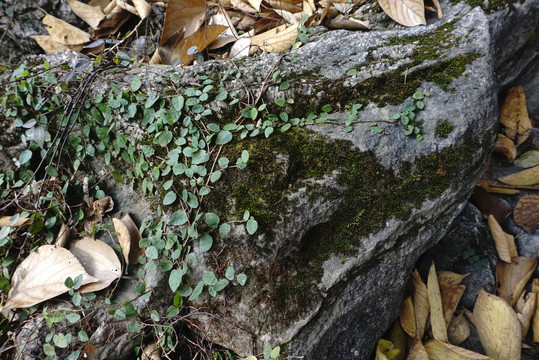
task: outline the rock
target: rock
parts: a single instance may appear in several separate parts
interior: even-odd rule
[[[251,154],[246,169],[228,168],[208,196],[202,210],[216,213],[222,220],[235,222],[228,237],[215,237],[211,253],[200,253],[194,242],[196,258],[189,259],[188,283],[194,286],[205,272],[232,266],[248,276],[244,287],[235,281],[213,299],[206,292],[192,304],[206,309],[207,314],[192,313],[190,319],[213,341],[243,356],[261,351],[266,344],[281,344],[286,353],[310,359],[368,359],[377,341],[399,313],[405,282],[418,258],[450,229],[453,219],[460,212],[485,167],[495,138],[498,117],[497,90],[493,39],[503,40],[490,32],[489,18],[479,7],[443,2],[444,19],[430,19],[427,26],[365,32],[332,31],[314,35],[306,45],[283,57],[273,54],[231,62],[209,62],[187,68],[147,67],[127,71],[116,67],[104,73],[90,90],[90,99],[113,83],[126,89],[136,74],[141,80],[143,92],[182,93],[203,75],[217,79],[220,86],[238,90],[238,97],[245,102],[260,95],[272,113],[286,112],[291,119],[327,110],[336,119],[331,123],[294,127],[287,132],[276,131],[266,139],[262,136],[233,141],[221,154],[233,160],[245,149]],[[102,309],[91,320],[99,326],[90,340],[100,348],[98,358],[117,359],[129,357],[135,344],[125,339],[125,323],[119,323]],[[422,142],[404,135],[401,126],[387,123],[391,111],[401,111],[414,92],[427,89],[432,93],[416,120],[421,122]],[[137,181],[127,193],[111,179],[105,179],[119,211],[132,213],[139,220],[149,213],[156,214],[158,201],[144,196]],[[150,306],[163,314],[171,303],[167,274],[157,270],[145,271],[146,288],[154,291],[149,295],[131,302],[144,319]],[[152,144],[153,137],[138,119],[134,121],[116,114],[117,133],[135,139],[139,152],[142,144]],[[221,101],[211,102],[212,120],[224,125],[237,117],[238,110]],[[120,171],[125,178],[131,165],[118,159],[96,168],[92,175]],[[133,298],[133,282],[122,280],[113,300],[120,302]],[[345,109],[361,103],[360,120],[349,133],[344,125],[349,115]],[[241,220],[245,209],[259,222],[258,232],[249,236]],[[288,90],[264,81],[276,67],[281,71],[281,77],[291,85]],[[454,128],[443,138],[436,136],[436,125],[446,119]],[[273,104],[279,98],[295,100],[284,109]],[[17,156],[16,144],[5,149],[10,158]],[[220,82],[227,69],[238,76]],[[371,131],[373,121],[383,130],[381,136]],[[66,51],[50,59],[51,64],[69,55]],[[179,121],[172,131],[176,139],[183,126]],[[167,216],[180,208],[164,207]],[[179,81],[169,80],[172,74]]]

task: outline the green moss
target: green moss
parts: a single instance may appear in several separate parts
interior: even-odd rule
[[[435,134],[439,137],[447,138],[449,134],[453,130],[453,126],[446,120],[445,120],[441,122],[440,122],[436,125],[435,132]]]
[[[479,6],[487,13],[491,13],[500,9],[509,4],[518,3],[522,2],[519,0],[465,0],[463,1],[473,8]],[[451,2],[455,4],[460,2],[463,0],[451,0]]]
[[[328,142],[304,129],[297,129],[289,133],[273,136],[269,139],[250,142],[248,146],[253,157],[245,174],[238,174],[241,178],[238,187],[225,190],[232,192],[238,214],[247,209],[259,215],[266,228],[283,219],[287,196],[295,189],[306,186],[303,179],[310,177],[318,178],[339,168],[338,184],[346,188],[339,211],[327,222],[314,227],[304,236],[296,253],[280,260],[277,264],[269,295],[278,310],[273,314],[281,321],[293,319],[304,312],[320,296],[317,287],[323,273],[322,264],[332,254],[345,257],[357,254],[362,238],[383,228],[388,220],[394,217],[405,220],[409,218],[412,209],[420,206],[426,199],[438,197],[450,186],[458,174],[474,171],[469,166],[475,162],[471,160],[482,143],[471,141],[458,147],[445,150],[439,153],[421,157],[414,163],[404,163],[397,173],[383,167],[372,153],[357,151],[346,141]],[[307,197],[328,196],[327,189],[311,184],[307,191]],[[287,158],[286,166],[274,165],[279,157]],[[266,233],[266,240],[270,243],[273,234]]]

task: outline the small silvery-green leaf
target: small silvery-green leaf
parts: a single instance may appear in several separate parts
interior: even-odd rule
[[[204,186],[200,188],[199,192],[199,196],[204,196],[208,195],[211,191],[211,189],[205,186]]]
[[[172,106],[176,111],[181,112],[184,106],[184,97],[180,95],[179,95],[172,98],[171,101]]]
[[[180,269],[174,269],[170,272],[169,279],[169,286],[173,293],[174,292],[175,292],[181,284],[183,276],[184,275],[182,270]]]
[[[152,259],[154,260],[158,258],[158,251],[156,247],[154,246],[150,246],[145,250],[145,254],[147,258]]]
[[[354,128],[351,126],[346,126],[348,127],[344,127],[346,128],[344,129],[346,133],[352,132]]]
[[[243,215],[243,220],[245,221],[249,219],[250,218],[250,214],[249,210],[245,210],[245,211]]]
[[[414,126],[412,125],[408,125],[408,130],[404,132],[404,135],[408,135],[407,136],[411,134],[412,134],[413,130],[414,130]]]
[[[210,234],[205,233],[200,237],[199,244],[199,249],[201,253],[202,253],[206,252],[210,250],[213,244],[213,239]]]
[[[145,108],[147,109],[153,106],[158,99],[159,99],[159,95],[157,93],[153,92],[151,92],[148,96],[148,97],[145,103]]]
[[[45,170],[47,174],[53,177],[58,177],[59,175],[58,170],[54,167],[50,165],[46,167]]]
[[[347,74],[348,76],[352,76],[357,74],[357,70],[355,69],[352,69],[348,70]]]
[[[264,351],[263,353],[264,359],[269,360],[271,358],[271,354],[272,348],[270,344],[268,344],[264,347]]]
[[[279,88],[282,92],[282,90],[286,90],[291,87],[290,86],[289,82],[286,81],[282,82],[279,86]]]
[[[211,227],[213,228],[217,228],[219,225],[220,220],[218,216],[214,213],[206,213],[205,216],[206,223]]]
[[[27,163],[32,157],[32,152],[29,150],[23,150],[25,151],[21,152],[18,159],[21,165],[23,165]]]
[[[275,104],[281,107],[287,106],[286,105],[286,100],[282,98],[277,98],[279,99],[275,99]]]
[[[330,104],[327,104],[323,106],[322,109],[323,112],[331,112],[333,108],[332,107]]]
[[[245,163],[247,163],[249,159],[249,152],[247,150],[243,150],[241,156],[241,160]]]
[[[219,230],[219,234],[223,236],[228,235],[231,229],[231,227],[228,223],[224,223],[220,225]]]
[[[258,228],[258,224],[256,220],[252,218],[251,218],[247,221],[246,225],[246,229],[248,233],[248,234],[252,235],[256,232]]]
[[[136,320],[132,320],[126,327],[127,331],[129,332],[136,333],[140,333],[141,330],[140,325]]]
[[[59,334],[55,334],[53,337],[53,341],[56,347],[57,346],[59,348],[65,348],[68,346],[68,342],[66,338],[67,337],[62,334],[61,333]]]
[[[150,313],[150,318],[155,321],[158,322],[160,319],[159,313],[155,310],[152,310]]]
[[[420,100],[424,98],[424,94],[422,92],[418,91],[414,93],[412,97],[417,100]]]
[[[193,291],[193,289],[188,285],[181,285],[178,289],[177,293],[181,296],[186,297],[191,295]]]
[[[79,314],[73,313],[67,313],[65,317],[69,322],[69,323],[73,324],[79,321],[81,317]]]
[[[272,359],[276,359],[280,354],[280,348],[279,346],[275,346],[277,347],[273,348],[270,355]]]
[[[216,284],[218,280],[213,272],[209,271],[207,272],[205,272],[202,278],[204,284],[209,285],[214,285]]]
[[[83,342],[87,342],[89,339],[89,338],[86,332],[82,330],[81,329],[78,333],[77,337],[79,341]]]
[[[416,104],[417,108],[421,110],[424,109],[424,102],[420,101],[419,100]]]
[[[215,171],[215,173],[214,171],[210,177],[210,181],[213,183],[219,180],[222,174],[222,172],[220,171]]]
[[[226,90],[221,90],[218,94],[215,99],[219,101],[223,101],[227,99],[228,94]]]
[[[218,161],[219,166],[223,169],[225,169],[227,168],[229,163],[229,159],[225,157],[220,157]]]
[[[404,115],[401,118],[401,123],[406,126],[407,125],[409,124],[409,117]]]
[[[166,317],[171,318],[172,318],[178,315],[180,311],[180,310],[178,307],[174,306],[169,306],[165,314]]]
[[[131,91],[135,92],[139,90],[142,84],[140,79],[138,76],[134,76],[132,80],[130,88],[131,88]]]
[[[188,221],[187,220],[186,214],[184,210],[180,210],[175,212],[171,215],[171,217],[169,223],[170,225],[179,226],[184,224]]]
[[[417,134],[416,138],[417,142],[420,142],[423,138],[424,137],[420,134]]]
[[[393,120],[396,120],[400,118],[400,114],[399,114],[396,112],[390,112],[389,114],[389,118]]]
[[[53,346],[47,343],[43,345],[43,351],[45,355],[50,356],[56,356],[55,350]]]
[[[272,127],[267,127],[264,132],[266,138],[267,138],[274,132],[274,128]]]
[[[228,280],[232,281],[233,280],[235,275],[235,271],[234,268],[229,266],[226,270],[225,272],[225,276]]]
[[[163,259],[165,260],[161,260],[160,265],[160,271],[162,272],[166,272],[173,268],[173,262],[167,259]]]
[[[370,127],[371,131],[372,131],[377,134],[380,134],[383,130],[383,129],[376,125],[371,125]]]
[[[192,154],[192,164],[200,164],[204,163],[208,161],[210,157],[208,153],[204,150],[201,149],[196,151]]]
[[[229,282],[227,279],[221,279],[213,286],[216,292],[218,292],[222,290],[227,286],[228,286]]]
[[[233,136],[231,132],[227,130],[221,130],[217,135],[215,143],[218,145],[222,145],[226,144],[231,141]]]
[[[188,299],[190,301],[191,301],[197,298],[201,293],[203,289],[204,283],[201,281],[200,281],[190,295]]]
[[[241,286],[243,286],[245,285],[247,280],[247,276],[243,273],[237,275],[236,279]]]
[[[169,205],[175,202],[177,198],[177,196],[175,192],[173,191],[168,191],[163,200],[163,205]]]

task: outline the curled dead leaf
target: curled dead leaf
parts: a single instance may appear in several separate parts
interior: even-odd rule
[[[498,360],[519,360],[521,355],[521,347],[522,341],[521,326],[516,314],[512,307],[503,299],[494,295],[489,294],[482,289],[477,298],[474,308],[473,313],[475,324],[480,340],[487,355]]]
[[[30,221],[30,219],[25,217],[21,217],[16,215],[12,216],[1,216],[0,219],[0,227],[9,226],[13,227],[17,227],[22,226],[26,224]]]
[[[517,225],[521,226],[529,233],[533,233],[539,224],[539,195],[526,195],[521,198],[516,205],[513,214],[514,220]]]
[[[429,360],[494,360],[487,356],[473,352],[469,350],[463,348],[439,341],[435,340],[430,340],[423,346],[428,354]]]
[[[500,121],[504,127],[504,132],[509,138],[514,139],[517,146],[524,142],[529,137],[531,129],[531,122],[528,113],[526,103],[526,97],[522,86],[512,87],[509,91],[500,112]]]
[[[429,360],[428,355],[420,339],[414,338],[413,343],[408,354],[407,360]]]
[[[459,302],[467,286],[461,285],[440,285],[440,289],[442,298],[443,313],[445,322],[447,327],[448,327]]]
[[[464,316],[462,312],[460,314],[452,318],[449,324],[448,331],[448,339],[451,344],[458,346],[463,342],[469,337],[471,332],[468,322]]]
[[[68,242],[69,238],[70,230],[68,226],[66,224],[62,223],[55,242],[55,246],[65,248]]]
[[[68,46],[83,45],[91,40],[89,34],[70,24],[49,14],[45,14],[47,15],[41,21],[47,26],[47,31],[51,37],[54,42]]]
[[[441,271],[437,271],[437,275],[438,281],[440,286],[457,285],[461,283],[463,279],[470,275],[470,273],[464,274],[459,274],[454,272],[443,270],[439,270]]]
[[[494,240],[497,251],[500,258],[503,261],[510,263],[512,258],[518,256],[513,236],[509,234],[505,233],[493,215],[488,215],[488,223],[491,234]]]
[[[201,52],[216,39],[218,35],[225,31],[228,27],[221,25],[208,25],[210,26],[198,30],[190,36],[186,37],[180,41],[172,53],[171,60],[178,58],[181,58],[179,66],[185,66],[189,64],[194,60],[194,56],[197,52]],[[193,48],[197,49],[193,52],[192,52]]]
[[[426,25],[425,15],[424,2],[420,0],[377,0],[386,14],[399,24],[407,26]]]
[[[251,37],[251,44],[259,47],[265,51],[270,52],[280,52],[285,51],[291,49],[292,46],[298,35],[298,29],[296,25],[286,27],[286,25],[283,25],[276,28],[267,31],[258,35]]]
[[[512,188],[506,187],[501,187],[491,186],[489,181],[487,180],[480,180],[477,185],[485,190],[490,193],[501,194],[511,195],[520,193],[520,190]]]
[[[498,134],[497,140],[495,144],[494,151],[497,153],[504,155],[507,159],[509,163],[513,163],[517,154],[517,150],[513,140],[509,138],[503,134]]]
[[[413,295],[413,299],[414,311],[416,322],[416,337],[420,339],[423,338],[430,310],[427,287],[421,278],[416,268],[412,273]]]
[[[90,275],[98,281],[84,285],[80,289],[80,293],[85,293],[97,291],[106,288],[115,280],[121,276],[121,264],[114,250],[108,245],[102,241],[89,238],[84,238],[71,244],[70,250]]]
[[[517,318],[518,318],[521,324],[522,332],[522,338],[525,338],[529,330],[532,317],[534,314],[536,303],[536,298],[537,294],[533,292],[530,292],[525,295],[525,291],[521,295],[514,308],[517,314]]]
[[[536,296],[535,311],[533,318],[532,326],[533,334],[533,341],[537,343],[539,343],[539,280],[538,278],[534,278],[532,284],[532,292],[537,295]]]
[[[437,340],[445,342],[448,342],[447,333],[447,325],[445,321],[444,316],[441,294],[434,263],[430,266],[427,282],[428,297],[431,317],[430,318],[433,336]]]
[[[51,245],[43,245],[21,262],[13,274],[11,281],[11,290],[9,291],[8,298],[1,311],[16,308],[26,308],[57,296],[70,290],[64,285],[65,281],[69,276],[73,279],[82,274],[83,277],[82,282],[83,285],[98,281],[88,274],[74,255],[68,250],[64,248]]]
[[[505,200],[499,197],[493,195],[488,192],[482,187],[476,186],[472,194],[472,199],[477,206],[481,211],[484,215],[492,214],[500,224],[513,210],[512,206]]]
[[[399,316],[402,329],[411,337],[414,337],[416,333],[416,323],[414,311],[413,299],[409,296],[403,300],[401,311]]]
[[[496,291],[498,295],[512,306],[516,303],[537,265],[537,258],[519,257],[513,257],[511,263],[499,262],[496,267],[496,281],[497,287]]]
[[[81,2],[76,0],[67,0],[68,5],[69,5],[74,13],[94,29],[98,27],[101,21],[105,18],[105,14],[100,6],[93,6]]]
[[[524,186],[539,184],[539,165],[534,167],[512,174],[499,178],[498,180],[506,184],[513,185],[526,185]]]
[[[141,236],[136,225],[127,213],[122,219],[113,218],[113,224],[118,234],[118,238],[126,264],[138,264],[138,257],[144,254],[144,249],[140,249],[139,243],[141,239]]]

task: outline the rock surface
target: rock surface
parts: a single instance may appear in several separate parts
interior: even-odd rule
[[[266,77],[276,65],[291,86],[287,91],[271,84],[263,95],[264,101],[271,105],[278,98],[294,99],[296,103],[288,108],[292,115],[302,117],[331,103],[337,124],[312,125],[285,133],[238,142],[238,147],[248,149],[252,157],[245,171],[230,169],[215,188],[216,197],[208,197],[207,209],[230,221],[240,219],[239,213],[249,209],[259,222],[259,232],[249,236],[242,225],[234,227],[227,238],[217,239],[212,251],[219,254],[218,264],[231,265],[248,276],[247,285],[230,287],[215,299],[203,296],[195,305],[204,306],[225,321],[202,316],[195,319],[209,339],[243,356],[260,351],[267,344],[283,344],[289,354],[311,359],[367,359],[378,340],[398,314],[405,282],[419,256],[443,236],[465,203],[484,168],[495,138],[497,119],[497,79],[506,76],[495,72],[496,53],[505,39],[488,18],[498,19],[496,13],[487,16],[479,7],[472,9],[464,3],[454,5],[443,2],[444,16],[442,20],[430,19],[428,26],[357,33],[337,30],[314,35],[306,45],[281,60],[274,54],[235,63],[211,62],[175,71],[182,80],[179,87],[184,88],[200,74],[221,74],[230,68],[242,75],[223,85],[240,89],[240,96],[247,100],[246,85],[257,97]],[[91,338],[103,359],[127,358],[135,344],[125,340],[125,334],[110,331],[116,327],[105,310],[94,315],[93,321],[101,325]],[[393,111],[399,111],[414,91],[428,89],[432,93],[418,119],[422,124],[423,141],[402,135],[402,127],[382,122]],[[112,81],[127,87],[136,73],[148,91],[156,77],[165,77],[171,68],[143,68],[124,73],[111,71],[92,91],[96,93]],[[140,191],[123,190],[111,181],[108,187],[120,211],[129,211],[139,220],[152,208],[153,200],[147,198],[147,205],[138,199]],[[133,304],[141,312],[148,303],[162,311],[171,303],[166,280],[158,271],[146,273],[147,286],[157,286],[151,297]],[[215,257],[202,253],[189,263],[191,281],[196,282],[205,270],[215,270]],[[344,106],[362,103],[360,118],[369,122],[356,124],[353,131],[346,132]],[[445,139],[436,135],[436,125],[445,119],[454,127]],[[133,294],[129,282],[123,282],[115,300],[121,302]],[[5,147],[6,163],[17,154],[17,145]],[[127,135],[145,133],[139,125],[129,123]],[[384,129],[384,135],[373,134],[370,129],[371,120]],[[516,46],[502,55],[508,61],[520,47]],[[226,117],[222,104],[215,103],[215,112]],[[504,16],[514,21],[515,12],[510,10]],[[529,0],[518,6],[534,9]]]

